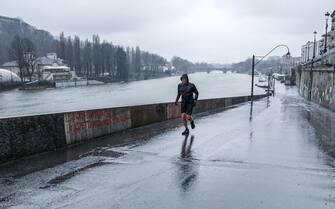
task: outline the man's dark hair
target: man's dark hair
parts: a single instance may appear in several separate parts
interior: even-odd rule
[[[183,74],[180,78],[181,81],[184,77],[187,81],[188,83],[189,81],[189,79],[187,74]]]

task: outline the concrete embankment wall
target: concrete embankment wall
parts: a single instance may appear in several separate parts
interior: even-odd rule
[[[114,132],[142,126],[158,122],[180,117],[180,107],[170,103],[161,103],[157,104],[135,106],[92,110],[62,113],[33,116],[8,118],[0,119],[0,163],[26,156],[33,154],[49,151],[86,140],[91,140],[95,138],[108,135]],[[250,96],[210,99],[202,100],[198,101],[195,113],[200,113],[220,108],[223,108],[245,102],[250,101]],[[257,95],[254,99],[260,99],[266,95]]]
[[[335,111],[335,88],[334,90],[335,84],[335,70],[334,66],[330,67],[324,66],[320,66],[314,67],[311,71],[311,66],[307,66],[305,67],[301,66],[296,69],[296,81],[299,93],[305,98],[330,109]]]

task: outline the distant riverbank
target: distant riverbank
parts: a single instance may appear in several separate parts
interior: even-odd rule
[[[5,91],[6,91],[18,88],[20,85],[21,87],[21,83],[19,83],[15,82],[17,83],[7,82],[5,83],[0,83],[0,92]]]

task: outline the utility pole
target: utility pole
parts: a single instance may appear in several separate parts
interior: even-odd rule
[[[251,90],[251,100],[253,100],[254,90],[254,80],[255,66],[255,55],[253,55],[252,60],[252,75]]]
[[[316,37],[317,31],[315,31],[313,32],[314,36],[314,40],[313,51],[313,60],[316,56]]]
[[[271,87],[270,89],[271,85],[270,87],[271,83],[270,84],[271,80],[270,82],[271,77],[270,72],[268,75],[268,91],[267,96],[270,96],[270,91]]]
[[[328,11],[325,15],[326,23],[326,31],[325,38],[324,49],[324,53],[328,52],[327,51],[327,41],[328,33],[327,35],[328,31],[328,22],[330,14]]]
[[[307,47],[307,43],[305,46],[304,60],[306,64],[307,62],[308,56],[307,51],[308,51]]]
[[[308,41],[307,44],[307,62],[309,62],[310,58],[310,41]]]
[[[312,98],[312,94],[313,78],[313,72],[314,64],[314,60],[316,56],[316,36],[317,32],[315,30],[314,32],[314,42],[313,57],[311,65],[310,74],[310,85],[308,98],[311,102]]]

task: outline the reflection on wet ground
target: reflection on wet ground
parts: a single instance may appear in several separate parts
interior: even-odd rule
[[[182,144],[181,154],[181,158],[187,160],[187,159],[191,159],[192,158],[191,151],[194,139],[194,138],[193,134],[190,139],[189,144],[188,141],[189,135],[186,135],[184,140]]]
[[[309,109],[306,109],[304,113],[304,117],[309,121],[313,128],[315,132],[315,136],[317,140],[317,142],[320,148],[326,152],[324,153],[326,153],[335,158],[335,116],[333,111],[326,109],[322,108],[318,108],[315,104],[309,104],[313,107]]]
[[[194,140],[194,135],[192,135],[189,140],[189,135],[186,135],[184,140],[182,144],[181,152],[180,156],[180,160],[177,164],[179,169],[178,176],[180,180],[180,185],[181,191],[186,192],[193,189],[190,188],[195,184],[195,182],[198,174],[197,173],[197,168],[198,166],[192,156],[192,147]]]

